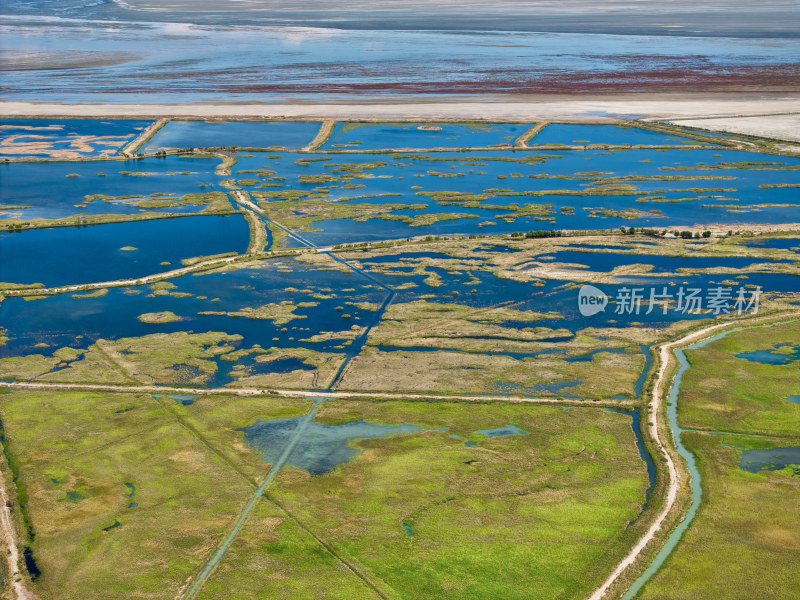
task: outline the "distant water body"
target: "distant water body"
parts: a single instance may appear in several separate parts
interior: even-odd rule
[[[501,3],[491,10],[495,18],[479,19],[481,3],[467,2],[465,9],[446,19],[447,3],[436,3],[419,10],[400,10],[394,0],[377,4],[385,10],[371,12],[356,4],[338,11],[310,10],[301,13],[277,0],[256,0],[235,4],[247,10],[219,11],[232,3],[177,0],[158,2],[144,0],[116,3],[105,0],[6,0],[0,9],[3,78],[0,99],[22,101],[136,103],[189,102],[277,102],[367,99],[435,98],[569,93],[717,91],[743,90],[784,91],[800,89],[800,38],[794,28],[781,28],[780,10],[800,12],[799,8],[779,2],[756,19],[735,18],[736,10],[705,19],[697,13],[684,25],[665,25],[676,20],[665,15],[648,17],[659,26],[638,23],[639,11],[620,19],[621,13],[606,12],[626,27],[611,27],[599,17],[593,21],[579,2],[567,3],[573,12],[512,20],[514,3]],[[552,25],[568,16],[572,28]]]
[[[700,3],[689,0],[610,0],[434,0],[350,0],[345,3],[333,3],[326,0],[309,0],[299,3],[295,0],[4,0],[4,14],[54,16],[97,20],[199,23],[209,25],[256,25],[330,27],[345,29],[393,30],[512,31],[631,34],[650,35],[764,37],[800,37],[796,24],[800,15],[800,8],[794,0],[767,0],[756,4],[743,0],[710,0]]]

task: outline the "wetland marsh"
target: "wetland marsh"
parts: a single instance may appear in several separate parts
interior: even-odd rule
[[[0,157],[10,156],[28,158],[75,159],[94,157],[108,157],[118,155],[121,149],[139,135],[152,122],[137,120],[112,120],[62,119],[58,120],[24,119],[0,119]]]
[[[692,367],[687,370],[676,397],[678,417],[686,446],[696,457],[703,500],[692,523],[670,557],[636,597],[647,598],[691,598],[701,594],[712,594],[729,598],[748,598],[764,592],[775,598],[791,598],[799,583],[792,561],[798,542],[797,529],[790,524],[798,497],[798,478],[800,474],[800,406],[784,401],[786,394],[797,389],[799,361],[765,362],[741,358],[741,350],[758,348],[765,353],[777,343],[790,345],[798,333],[798,320],[734,331],[686,353]],[[770,577],[767,583],[755,581],[738,565],[743,554],[752,568],[770,568]]]
[[[592,592],[643,534],[663,501],[664,465],[646,431],[658,348],[677,336],[713,323],[753,317],[732,307],[738,293],[759,298],[762,315],[790,313],[800,300],[800,267],[795,192],[800,159],[765,144],[746,152],[740,140],[710,141],[681,130],[549,123],[524,146],[516,142],[537,123],[364,123],[171,121],[136,156],[0,163],[0,419],[23,545],[40,572],[31,584],[44,598],[109,596],[212,598],[291,595],[298,597],[528,598],[531,583],[540,598],[581,598]],[[696,454],[704,501],[671,558],[643,588],[641,597],[691,598],[721,549],[716,537],[731,531],[730,548],[773,544],[762,560],[786,561],[794,541],[779,510],[796,491],[798,332],[794,323],[742,330],[692,350],[670,413],[687,449]],[[649,289],[671,296],[684,289],[723,290],[724,309],[690,310],[674,301],[657,304]],[[606,309],[587,316],[578,302],[585,283],[608,295]],[[775,511],[738,521],[760,492],[775,500]],[[735,576],[712,576],[718,594],[735,598]],[[642,291],[641,303],[626,309],[623,295],[633,287]],[[781,586],[797,585],[791,572],[775,570]],[[681,587],[673,579],[692,567],[692,581]],[[226,148],[207,154],[186,148]]]

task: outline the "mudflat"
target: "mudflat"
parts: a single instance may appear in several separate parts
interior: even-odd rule
[[[599,120],[619,121],[632,118],[670,120],[718,117],[769,117],[773,115],[800,114],[800,94],[721,94],[695,94],[635,94],[602,96],[587,98],[566,95],[536,96],[478,100],[466,98],[445,102],[432,102],[422,99],[400,103],[392,101],[350,103],[318,102],[275,103],[229,102],[166,104],[73,104],[9,101],[0,103],[0,116],[13,117],[164,117],[187,118],[274,118],[310,119],[333,118],[366,119],[449,119],[453,120],[474,119],[497,121],[520,119],[583,122],[595,122]]]

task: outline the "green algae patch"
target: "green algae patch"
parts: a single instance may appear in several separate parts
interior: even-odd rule
[[[142,314],[137,317],[140,322],[150,324],[161,324],[177,322],[183,320],[183,318],[170,311],[161,311],[163,312],[148,313]]]
[[[72,298],[79,299],[88,299],[102,297],[109,293],[109,290],[106,288],[101,288],[94,291],[82,294],[78,293],[72,294]]]
[[[294,312],[300,307],[288,301],[278,303],[271,303],[254,308],[250,307],[245,307],[237,311],[223,313],[216,311],[202,311],[197,314],[204,315],[215,315],[226,314],[231,317],[235,317],[259,320],[271,320],[277,325],[283,325],[297,319],[305,319],[306,315],[299,315]]]

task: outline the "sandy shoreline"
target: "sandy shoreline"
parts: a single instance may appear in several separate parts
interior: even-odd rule
[[[800,142],[800,112],[794,114],[776,115],[765,117],[752,116],[734,117],[709,117],[693,119],[675,120],[675,124],[691,127],[749,135],[754,135]]]
[[[171,104],[70,104],[6,101],[0,103],[0,117],[45,117],[230,118],[357,119],[447,119],[451,120],[474,119],[494,120],[613,121],[632,118],[651,119],[686,119],[708,117],[761,116],[800,113],[800,94],[772,95],[654,95],[601,96],[591,99],[568,96],[554,96],[484,101],[454,99],[444,102],[419,101],[375,103],[321,104],[215,103]]]

